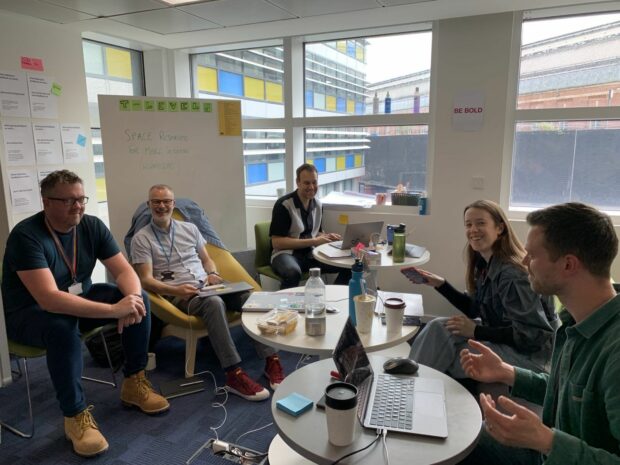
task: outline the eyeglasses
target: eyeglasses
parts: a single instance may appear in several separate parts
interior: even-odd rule
[[[61,202],[67,207],[73,206],[76,202],[80,204],[80,205],[84,205],[88,203],[89,197],[83,196],[85,197],[73,198],[62,198],[46,197],[47,199]]]
[[[150,205],[157,206],[159,205],[170,206],[174,203],[174,199],[152,199],[148,201]]]

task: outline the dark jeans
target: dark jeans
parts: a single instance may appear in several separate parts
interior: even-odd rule
[[[48,370],[62,411],[65,417],[73,417],[87,407],[81,382],[83,366],[81,333],[111,323],[116,323],[117,319],[102,319],[84,318],[49,312],[36,305],[5,314],[8,337],[16,342],[46,349]],[[124,328],[122,335],[122,341],[125,357],[124,375],[128,376],[142,370],[146,366],[150,327],[150,315],[149,302],[146,293],[141,292],[148,313],[141,323]],[[115,285],[107,284],[95,284],[82,297],[92,301],[108,303],[115,303],[122,299],[123,295]]]
[[[533,450],[506,446],[499,443],[487,433],[485,428],[483,427],[478,443],[472,452],[463,460],[458,465],[482,465],[486,464],[517,465],[541,465],[543,461],[543,456],[538,452]]]
[[[322,263],[313,258],[312,251],[302,252],[295,251],[294,254],[283,253],[275,257],[272,261],[272,266],[276,273],[282,278],[281,289],[284,289],[298,286],[303,273],[314,267],[320,267],[322,274],[329,273],[339,273],[333,284],[348,285],[351,275],[351,270],[348,268],[342,268]]]

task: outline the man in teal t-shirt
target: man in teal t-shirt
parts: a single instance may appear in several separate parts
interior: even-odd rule
[[[525,246],[527,255],[524,261],[528,268],[531,287],[535,292],[548,295],[557,295],[565,308],[560,314],[562,326],[557,330],[550,374],[539,374],[507,364],[487,347],[474,341],[469,344],[479,355],[464,349],[461,354],[461,362],[467,375],[482,382],[503,382],[512,387],[511,394],[543,405],[542,420],[532,411],[503,396],[495,401],[488,395],[482,394],[480,400],[486,427],[476,448],[463,463],[540,464],[620,464],[620,301],[610,281],[610,267],[618,251],[618,241],[611,218],[593,208],[580,203],[566,203],[530,213],[527,218],[530,228]]]
[[[8,238],[3,263],[2,291],[7,333],[12,341],[46,349],[48,369],[64,419],[65,435],[72,441],[74,451],[80,456],[93,456],[107,451],[108,444],[91,415],[92,406],[87,405],[81,384],[82,354],[81,333],[114,322],[122,336],[122,343],[125,355],[124,380],[121,390],[121,399],[125,404],[135,406],[146,413],[160,413],[170,408],[167,400],[154,392],[144,374],[150,328],[150,313],[138,277],[120,251],[109,230],[98,218],[85,214],[86,197],[81,179],[69,170],[51,172],[41,183],[43,211],[23,220],[13,228]],[[117,284],[92,284],[91,275],[97,260],[101,261]]]

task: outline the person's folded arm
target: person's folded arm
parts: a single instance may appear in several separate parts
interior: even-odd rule
[[[302,239],[283,236],[271,236],[272,244],[273,248],[279,250],[300,249],[307,248],[320,245],[329,241],[326,236],[321,235],[314,238],[306,238]]]
[[[143,263],[134,263],[135,269],[140,279],[143,288],[147,291],[162,295],[175,296],[183,297],[196,294],[198,290],[193,286],[189,284],[177,285],[171,285],[156,279],[153,276],[153,270],[152,263],[148,262]]]
[[[478,312],[474,309],[473,300],[465,293],[461,292],[456,289],[446,280],[443,284],[435,288],[435,289],[453,305],[471,319],[477,318],[479,316]]]

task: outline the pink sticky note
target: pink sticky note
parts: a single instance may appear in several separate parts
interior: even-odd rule
[[[22,69],[25,69],[37,71],[44,71],[42,59],[22,56],[21,59],[21,65]]]

